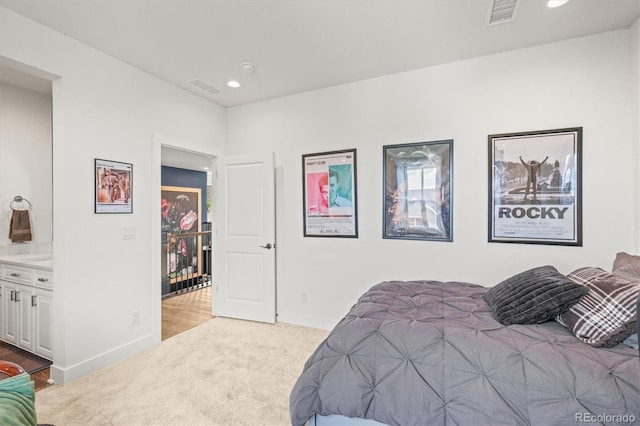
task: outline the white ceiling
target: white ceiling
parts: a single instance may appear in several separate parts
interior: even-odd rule
[[[448,62],[627,27],[636,22],[640,9],[640,0],[573,0],[558,9],[546,8],[546,0],[519,0],[514,21],[488,26],[488,19],[493,0],[0,0],[1,5],[157,76],[201,95],[220,105],[229,107]],[[212,95],[197,89],[186,82],[196,78],[221,91]],[[244,73],[239,65],[246,60],[255,63],[256,69],[253,74]],[[243,85],[237,89],[226,88],[226,81],[233,78]]]
[[[636,21],[640,13],[640,0],[572,0],[560,8],[548,9],[545,0],[519,0],[512,22],[488,25],[493,0],[0,0],[0,5],[12,10],[223,106],[230,107],[336,85],[514,49],[628,27]],[[24,72],[7,61],[0,61],[0,81],[44,93],[51,93],[51,82]],[[162,164],[201,171],[212,163],[210,157],[163,147]],[[201,91],[187,82],[197,79],[221,91],[215,95]],[[247,74],[241,70],[240,64],[247,61],[256,64],[255,73]],[[236,79],[243,85],[236,90],[225,86],[228,79]]]

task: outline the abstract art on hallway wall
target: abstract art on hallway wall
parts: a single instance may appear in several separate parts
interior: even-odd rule
[[[201,196],[201,188],[195,188],[168,186],[161,186],[161,225],[162,233],[166,235],[166,275],[171,279],[171,283],[182,281],[188,277],[199,277],[202,273],[201,259],[202,255],[201,220],[200,216]]]

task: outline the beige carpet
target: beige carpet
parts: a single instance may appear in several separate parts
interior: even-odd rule
[[[289,425],[288,405],[290,392],[305,362],[319,343],[328,335],[327,331],[281,323],[273,325],[215,317],[206,323],[164,341],[159,345],[133,357],[66,384],[49,387],[36,393],[36,406],[38,422],[59,426],[72,425]]]

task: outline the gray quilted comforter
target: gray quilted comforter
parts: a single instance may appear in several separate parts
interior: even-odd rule
[[[413,281],[409,282],[384,282],[373,287],[364,294],[307,361],[290,397],[290,412],[292,425],[302,425],[315,413],[323,415],[333,414],[371,419],[391,425],[564,425],[580,423],[615,424],[640,422],[640,361],[637,350],[621,345],[609,349],[595,348],[581,342],[555,320],[537,325],[502,325],[493,319],[482,296],[488,289],[478,285],[454,282]]]

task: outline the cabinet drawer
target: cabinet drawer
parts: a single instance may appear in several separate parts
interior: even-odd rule
[[[51,290],[53,287],[53,276],[52,272],[48,271],[34,270],[34,284],[38,287],[46,288]]]
[[[19,283],[33,285],[34,277],[34,271],[31,269],[14,266],[7,265],[5,264],[4,268],[3,277],[5,280]]]

